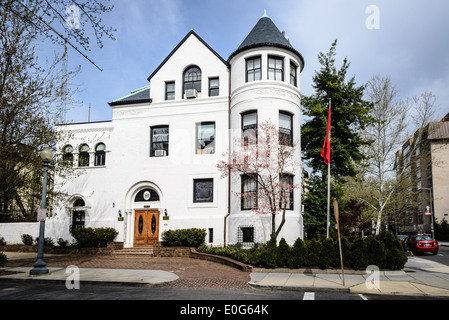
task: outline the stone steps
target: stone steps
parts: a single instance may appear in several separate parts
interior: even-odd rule
[[[137,256],[153,256],[153,246],[149,246],[147,247],[140,247],[126,248],[118,250],[114,250],[111,255],[118,255]]]

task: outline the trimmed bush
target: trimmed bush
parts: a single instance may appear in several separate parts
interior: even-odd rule
[[[196,248],[205,243],[206,231],[205,229],[191,228],[189,229],[166,230],[162,235],[162,241],[165,246],[181,246],[194,247]]]
[[[92,228],[78,228],[71,231],[72,236],[74,237],[77,243],[80,248],[89,248],[106,247],[108,242],[111,242],[119,234],[116,230],[112,228]]]
[[[321,247],[321,253],[319,257],[318,258],[318,267],[323,270],[335,265],[335,253],[340,251],[335,251],[335,243],[333,239],[331,238],[327,238],[322,242]],[[338,247],[338,241],[337,244],[337,250],[339,250]]]
[[[311,267],[317,267],[319,264],[319,258],[321,254],[321,244],[318,240],[314,239],[310,241],[306,242],[306,246],[307,252],[306,257],[306,261],[305,265]]]
[[[381,269],[384,267],[386,259],[386,252],[384,244],[379,237],[371,236],[370,236],[365,239],[366,244],[367,256],[367,264],[370,265],[374,265]]]
[[[292,257],[291,258],[291,268],[301,268],[305,266],[307,250],[304,241],[300,238],[298,238],[293,245],[291,252]]]
[[[282,238],[279,242],[279,244],[277,250],[277,266],[280,267],[289,267],[292,263],[290,262],[291,258],[291,249],[284,238]]]
[[[270,241],[268,241],[266,245],[263,245],[260,252],[258,256],[258,263],[261,267],[268,268],[276,268],[277,266],[277,248],[276,239],[275,237],[271,237]]]
[[[350,245],[351,253],[349,259],[345,260],[344,259],[344,263],[348,263],[353,269],[358,270],[364,270],[368,266],[367,261],[367,251],[366,244],[364,240],[360,238],[358,238]]]
[[[24,245],[32,245],[33,243],[33,239],[31,235],[27,234],[22,234],[21,237],[21,239]]]

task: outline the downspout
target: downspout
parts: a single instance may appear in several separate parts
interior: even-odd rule
[[[228,163],[230,163],[231,155],[230,156],[231,136],[231,67],[229,64],[228,90]],[[227,210],[228,208],[227,213],[224,218],[224,247],[226,247],[227,223],[227,219],[230,215],[230,203],[231,181],[231,171],[229,167],[228,169],[228,189]]]

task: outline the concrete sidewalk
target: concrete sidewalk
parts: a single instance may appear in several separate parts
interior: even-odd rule
[[[328,271],[315,269],[296,270],[282,269],[254,269],[250,276],[249,284],[255,288],[266,289],[309,291],[315,292],[320,291],[327,291],[366,294],[403,295],[449,297],[449,266],[441,264],[418,257],[410,257],[404,269],[400,271],[380,271],[376,274],[378,282],[374,282],[374,273],[362,271],[357,272],[346,270],[344,278],[345,284],[344,286],[339,270]],[[132,286],[154,286],[178,280],[178,276],[173,272],[157,270],[117,269],[87,268],[74,269],[66,268],[49,268],[49,275],[29,276],[30,267],[12,267],[2,269],[18,273],[0,276],[0,281],[25,281],[56,282],[66,284],[75,278],[75,272],[79,272],[79,279],[81,284],[125,285]],[[7,253],[9,259],[23,259],[28,254]],[[35,252],[30,256],[35,257]]]

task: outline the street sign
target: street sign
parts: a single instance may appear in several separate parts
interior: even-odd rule
[[[45,209],[40,208],[39,210],[38,208],[37,220],[38,222],[45,221],[47,216],[47,210]]]

